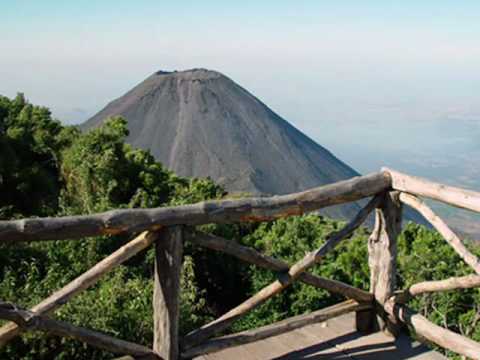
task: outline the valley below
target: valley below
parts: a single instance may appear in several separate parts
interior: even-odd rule
[[[480,113],[474,112],[458,116],[446,115],[435,117],[407,120],[405,116],[394,111],[385,111],[380,114],[362,114],[348,120],[346,114],[335,114],[339,117],[334,126],[327,126],[334,120],[327,117],[318,121],[316,128],[299,126],[361,173],[367,173],[377,171],[384,166],[441,183],[480,192],[480,142]],[[471,212],[431,201],[430,204],[434,210],[462,235],[473,240],[480,240],[480,215]],[[370,116],[370,120],[364,121]]]

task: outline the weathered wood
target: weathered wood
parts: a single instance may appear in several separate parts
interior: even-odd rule
[[[398,192],[390,192],[385,194],[384,198],[378,209],[376,209],[376,218],[374,230],[368,240],[369,263],[370,271],[370,289],[378,303],[383,304],[388,300],[395,290],[396,270],[397,244],[397,237],[401,231],[402,213],[402,208],[401,204],[398,200]],[[385,323],[381,323],[381,326],[392,335],[396,336],[399,330],[395,323],[395,319],[391,319],[385,318]]]
[[[447,203],[454,206],[478,212],[480,212],[480,193],[434,182],[421,178],[401,173],[397,171],[386,168],[382,168],[382,171],[388,172],[392,178],[392,185],[393,189],[429,198]]]
[[[379,325],[377,320],[377,316],[376,312],[374,308],[369,309],[361,310],[355,312],[355,327],[357,331],[365,335],[380,331],[379,330]]]
[[[304,315],[292,317],[276,323],[255,329],[221,337],[212,339],[200,345],[188,350],[182,354],[182,358],[189,358],[203,354],[215,352],[230,347],[246,344],[277,335],[314,323],[322,322],[337,316],[350,312],[368,309],[373,305],[369,304],[360,304],[353,300],[347,300],[347,301]]]
[[[118,354],[127,354],[144,359],[161,359],[156,353],[147,347],[112,337],[102,333],[72,325],[67,323],[49,318],[18,307],[17,305],[0,301],[0,319],[9,320],[16,323],[25,330],[37,330],[44,331],[59,336],[73,338],[93,346],[99,348]]]
[[[472,254],[458,237],[441,218],[436,215],[431,208],[426,205],[422,200],[413,195],[401,193],[400,198],[401,201],[419,212],[426,220],[430,222],[433,226],[445,239],[460,257],[480,275],[480,260],[473,254]]]
[[[232,240],[228,240],[217,236],[200,232],[196,232],[186,231],[185,237],[191,242],[197,245],[205,247],[214,250],[223,252],[260,267],[271,270],[281,272],[289,271],[290,266],[287,262],[261,253],[255,249],[241,245]],[[305,272],[300,275],[298,280],[310,285],[324,289],[334,293],[340,294],[348,298],[353,299],[359,302],[371,302],[373,298],[372,294],[366,291],[354,287],[339,281],[324,278]]]
[[[122,247],[98,263],[88,271],[84,273],[62,288],[54,293],[34,307],[30,311],[40,315],[50,313],[67,302],[80,292],[95,284],[99,280],[101,276],[112,270],[116,266],[124,262],[132,257],[139,252],[151,245],[156,237],[156,233],[144,232]],[[14,323],[8,323],[0,328],[0,346],[2,346],[21,332],[21,328]]]
[[[184,349],[186,349],[200,343],[215,334],[229,327],[236,319],[260,305],[290,285],[305,271],[310,267],[318,262],[331,250],[344,239],[353,233],[353,231],[361,225],[368,216],[371,211],[379,204],[382,198],[381,196],[375,196],[365,207],[361,209],[354,219],[338,232],[335,232],[329,236],[326,242],[321,248],[309,253],[302,259],[292,266],[289,271],[279,276],[277,280],[265,287],[256,294],[219,318],[188,334],[183,340]]]
[[[371,196],[390,188],[391,184],[390,176],[386,173],[379,172],[319,187],[299,193],[271,197],[249,198],[233,200],[211,201],[188,205],[148,209],[127,209],[115,210],[99,214],[53,218],[42,218],[5,221],[0,221],[0,243],[47,240],[73,239],[104,234],[115,234],[127,232],[137,232],[147,230],[158,230],[159,225],[196,225],[208,223],[228,223],[240,221],[265,221],[292,215],[298,215],[324,207],[354,201]]]
[[[412,311],[404,305],[395,303],[395,296],[385,303],[384,308],[387,313],[413,328],[415,333],[429,341],[434,343],[444,348],[474,359],[480,359],[480,343],[474,341],[454,332],[434,324],[423,316]]]
[[[452,277],[447,279],[435,281],[427,281],[418,283],[411,286],[407,289],[401,292],[397,296],[397,300],[401,299],[402,304],[412,298],[412,297],[427,293],[455,290],[462,289],[467,289],[471,288],[480,287],[480,276],[475,274],[458,277]]]
[[[263,360],[268,359],[285,360],[289,359],[330,360],[407,360],[447,360],[447,358],[434,351],[403,334],[394,341],[382,332],[378,332],[369,336],[363,336],[355,332],[354,319],[354,314],[352,312],[321,322],[313,324],[282,334],[266,338],[246,345],[230,347],[217,352],[203,355],[194,358],[194,360]]]
[[[182,266],[183,246],[183,230],[181,226],[170,227],[159,232],[160,237],[155,244],[155,250],[156,254],[155,261],[154,288],[153,302],[154,316],[154,337],[153,350],[166,360],[177,360],[179,357],[179,338],[178,334],[179,328],[180,278]]]

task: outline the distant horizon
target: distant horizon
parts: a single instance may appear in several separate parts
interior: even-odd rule
[[[7,35],[0,40],[0,94],[11,97],[22,91],[31,102],[49,107],[54,115],[67,124],[82,122],[157,70],[173,71],[194,68],[206,68],[221,72],[248,90],[282,117],[357,170],[364,173],[386,165],[469,188],[480,189],[479,172],[474,164],[480,150],[477,140],[480,135],[480,48],[477,43],[480,36],[480,3],[461,1],[407,1],[396,3],[373,1],[356,2],[278,1],[227,3],[217,1],[172,3],[155,1],[67,3],[56,0],[38,2],[28,1],[4,3],[0,17],[0,30]]]
[[[480,79],[480,48],[477,44],[480,33],[480,2],[434,1],[390,3],[375,1],[331,3],[311,1],[290,2],[284,1],[256,3],[252,1],[225,4],[217,1],[171,3],[142,0],[134,3],[111,0],[78,4],[66,4],[56,0],[39,2],[27,1],[5,3],[0,16],[0,31],[9,35],[0,39],[0,93],[11,97],[18,91],[26,93],[32,101],[49,106],[57,117],[66,122],[77,122],[94,113],[108,101],[120,95],[158,69],[170,71],[202,67],[222,72],[250,90],[279,113],[301,127],[314,123],[317,117],[335,117],[335,121],[350,121],[349,117],[338,110],[339,106],[359,114],[360,120],[377,116],[371,112],[402,109],[406,119],[429,121],[446,115],[479,116],[480,102],[474,86]]]

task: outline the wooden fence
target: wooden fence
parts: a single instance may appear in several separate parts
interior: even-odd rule
[[[80,276],[29,310],[0,300],[0,319],[12,321],[0,328],[0,347],[26,330],[38,330],[61,336],[73,338],[99,348],[138,359],[171,359],[188,358],[280,334],[316,322],[323,321],[348,312],[356,312],[357,330],[370,333],[380,328],[396,337],[405,323],[421,337],[442,347],[471,358],[480,359],[480,344],[459,334],[438,326],[411,310],[405,305],[408,300],[422,293],[480,287],[480,263],[455,234],[419,197],[427,197],[458,207],[480,212],[480,193],[435,183],[383,168],[381,172],[358,177],[298,193],[267,198],[248,198],[233,200],[209,201],[191,205],[146,209],[123,209],[93,215],[0,221],[0,243],[69,239],[106,234],[135,233],[140,234]],[[51,314],[81,291],[95,284],[101,276],[151,245],[156,247],[153,305],[154,331],[153,349],[53,319]],[[230,255],[252,264],[278,272],[277,279],[250,298],[217,319],[180,338],[178,333],[180,277],[184,241]],[[196,231],[193,226],[210,223],[226,223],[252,221],[270,221],[278,218],[307,213],[328,206],[364,199],[371,199],[344,228],[329,235],[322,247],[310,253],[293,265],[220,237]],[[439,281],[429,281],[416,284],[407,289],[397,290],[395,284],[397,246],[396,239],[401,230],[403,204],[410,206],[426,218],[476,274]],[[291,285],[295,280],[345,296],[348,300],[333,306],[256,329],[217,337],[236,320]],[[337,245],[348,238],[366,219],[375,210],[375,226],[368,241],[371,288],[368,292],[338,281],[317,276],[307,272],[312,266],[319,263]]]

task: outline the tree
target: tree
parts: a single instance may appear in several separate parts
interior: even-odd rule
[[[178,177],[158,163],[149,152],[133,148],[124,141],[128,133],[125,120],[119,117],[110,118],[102,127],[83,134],[76,127],[63,127],[52,119],[46,109],[32,106],[20,95],[14,100],[0,97],[0,146],[12,152],[10,162],[4,158],[0,162],[2,169],[9,166],[9,176],[0,183],[3,191],[14,190],[11,197],[2,206],[4,217],[48,214],[55,215],[82,214],[124,207],[152,207],[198,201],[222,196],[223,190],[208,179],[186,179]],[[105,236],[74,241],[51,241],[3,247],[0,253],[0,298],[29,307],[35,304],[88,269],[128,240],[129,236]],[[152,335],[152,300],[153,253],[151,249],[135,257],[106,276],[94,287],[83,292],[56,312],[57,317],[79,325],[100,330],[125,339],[150,344]],[[19,338],[0,351],[0,357],[30,359],[57,359],[110,358],[110,354],[80,344],[76,341],[31,333]],[[210,319],[203,291],[197,285],[194,261],[187,252],[182,277],[182,294],[181,305],[182,331],[189,331]],[[26,171],[36,164],[40,173],[45,173],[55,184],[52,200],[43,210],[38,206],[24,207],[23,199],[38,197],[39,201],[50,194],[48,187],[39,186],[39,180]],[[23,183],[27,183],[29,191],[20,192],[17,188]]]
[[[28,103],[23,95],[19,94],[15,99],[11,100],[0,96],[0,148],[1,152],[0,161],[0,191],[2,195],[0,202],[0,218],[9,218],[15,216],[46,215],[52,214],[55,210],[57,205],[59,187],[57,153],[60,148],[56,138],[62,128],[59,122],[52,119],[50,111],[46,108],[32,105]]]

